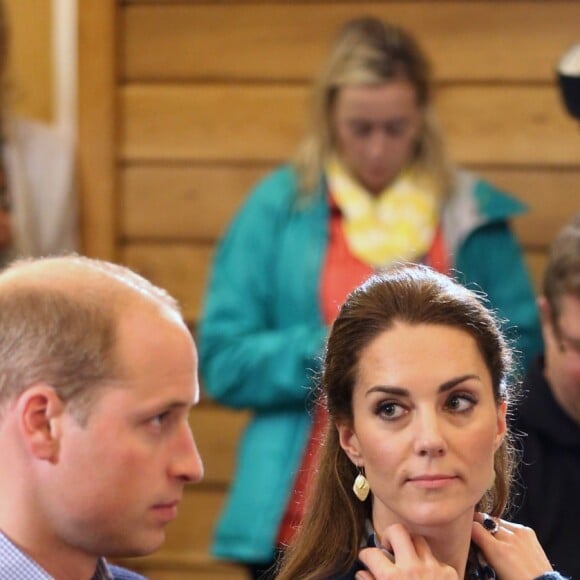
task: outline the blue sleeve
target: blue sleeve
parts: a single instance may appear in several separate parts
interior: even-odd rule
[[[521,369],[527,368],[533,357],[542,350],[542,341],[539,320],[534,291],[521,249],[508,224],[504,221],[495,221],[480,228],[468,237],[461,250],[456,266],[460,273],[460,280],[470,287],[479,288],[487,294],[491,306],[505,322],[504,329],[508,337],[515,345]]]
[[[221,403],[236,408],[247,408],[257,410],[273,410],[277,408],[305,408],[305,400],[309,395],[314,371],[318,369],[318,360],[327,330],[319,320],[299,319],[283,328],[277,322],[276,309],[285,307],[278,292],[284,286],[276,278],[280,234],[290,211],[291,195],[285,190],[283,180],[270,178],[257,187],[234,220],[218,247],[210,279],[199,329],[200,366],[205,389],[212,398]]]

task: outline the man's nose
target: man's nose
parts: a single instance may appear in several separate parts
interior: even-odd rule
[[[189,424],[184,427],[176,452],[175,457],[171,465],[171,476],[181,480],[185,483],[195,483],[202,480],[204,473],[204,466]]]

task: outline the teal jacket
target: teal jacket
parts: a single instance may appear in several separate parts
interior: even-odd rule
[[[210,280],[198,334],[201,372],[207,393],[219,403],[235,408],[253,410],[253,415],[240,444],[236,475],[216,531],[212,553],[217,557],[245,562],[269,561],[273,557],[278,530],[307,441],[311,424],[309,402],[327,329],[322,321],[319,297],[320,278],[327,245],[328,207],[323,186],[314,197],[298,198],[296,176],[290,167],[285,166],[266,177],[251,194],[219,244]],[[471,286],[474,282],[487,293],[493,306],[518,329],[519,348],[530,357],[541,349],[540,336],[533,292],[519,247],[505,220],[525,210],[520,203],[464,172],[458,172],[456,191],[443,211],[442,222],[446,241],[454,256],[454,268],[461,272],[461,280]]]

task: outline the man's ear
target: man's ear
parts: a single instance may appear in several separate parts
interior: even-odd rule
[[[25,390],[18,399],[16,407],[18,415],[18,423],[24,444],[32,456],[55,463],[58,458],[59,446],[61,432],[61,419],[66,406],[52,387],[44,383],[38,383]]]
[[[555,338],[554,331],[554,314],[549,302],[545,296],[542,295],[537,298],[537,304],[540,315],[541,327],[544,342],[546,343]]]
[[[545,296],[542,295],[537,298],[537,305],[540,315],[541,319],[543,323],[550,323],[552,318],[552,314],[550,305],[548,301]]]
[[[341,424],[336,424],[336,428],[338,431],[340,445],[354,465],[361,466],[364,464],[359,442],[356,434],[352,426],[348,424],[343,423]]]

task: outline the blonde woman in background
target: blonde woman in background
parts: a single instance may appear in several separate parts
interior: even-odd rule
[[[218,247],[199,329],[201,371],[208,394],[221,404],[254,412],[240,445],[236,477],[216,531],[213,555],[246,563],[257,578],[291,539],[303,513],[303,500],[326,416],[309,408],[311,381],[327,331],[348,293],[377,269],[399,260],[421,262],[482,288],[513,329],[520,350],[529,358],[542,347],[533,293],[519,246],[508,226],[508,219],[525,211],[521,204],[473,175],[455,168],[447,161],[443,139],[433,115],[431,73],[425,56],[411,34],[398,27],[370,17],[349,21],[338,36],[314,87],[311,127],[293,162],[269,174],[252,192]]]

